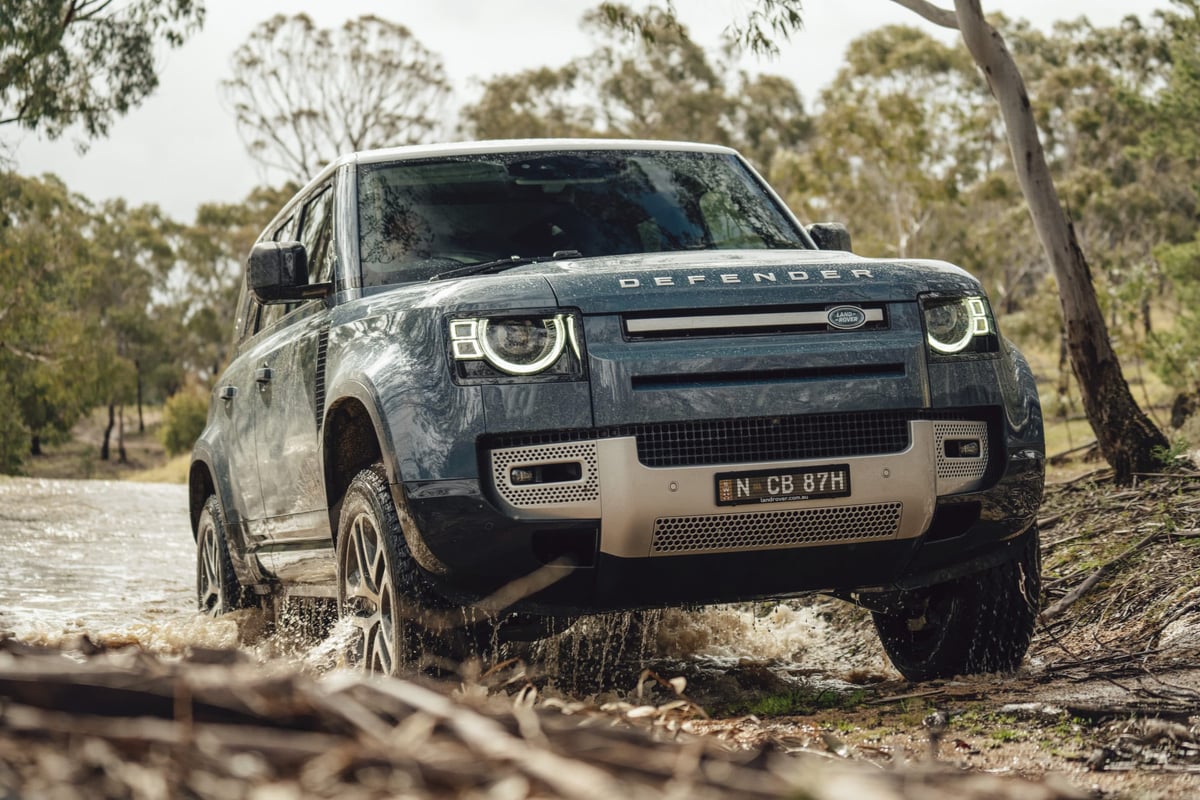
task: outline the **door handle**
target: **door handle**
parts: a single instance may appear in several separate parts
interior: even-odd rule
[[[258,384],[263,385],[267,384],[271,382],[273,373],[270,367],[264,366],[264,367],[257,369],[255,375],[255,379]]]
[[[221,387],[217,396],[224,401],[232,401],[236,396],[238,387],[230,385]]]

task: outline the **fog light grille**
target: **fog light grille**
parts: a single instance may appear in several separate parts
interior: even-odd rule
[[[901,502],[734,514],[660,518],[656,519],[651,554],[668,554],[774,548],[818,543],[858,541],[893,537],[898,532],[903,506]]]
[[[498,494],[512,506],[522,508],[570,504],[596,501],[599,496],[597,461],[597,447],[595,442],[579,442],[570,444],[550,445],[493,450],[491,454],[493,477]],[[583,470],[578,481],[513,485],[511,478],[513,467],[530,467],[564,462],[578,462]]]
[[[937,459],[937,494],[944,494],[976,488],[987,469],[989,453],[987,423],[980,421],[934,421],[935,451]],[[946,456],[946,440],[971,439],[980,441],[980,451],[977,457],[954,458]]]

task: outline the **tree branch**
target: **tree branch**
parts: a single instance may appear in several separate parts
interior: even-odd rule
[[[6,342],[0,342],[0,346],[7,350],[13,354],[24,359],[46,364],[55,363],[53,359],[31,351],[28,351]]]
[[[944,9],[933,4],[927,0],[894,0],[892,1],[919,15],[936,25],[952,29],[959,29],[957,16],[954,10]]]

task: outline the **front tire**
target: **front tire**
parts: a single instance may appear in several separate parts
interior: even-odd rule
[[[1040,551],[1038,531],[1035,526],[1025,538],[1017,558],[979,573],[913,592],[900,594],[896,612],[873,611],[872,616],[882,644],[894,666],[907,680],[920,681],[984,672],[1012,672],[1020,666],[1031,640],[1039,610],[1040,579]]]
[[[365,671],[397,676],[404,666],[417,664],[427,650],[433,653],[441,639],[453,638],[453,632],[446,632],[449,605],[438,595],[409,552],[382,464],[376,464],[357,473],[344,496],[339,522],[336,559],[338,617],[349,620],[355,632],[348,653],[350,661]]]
[[[198,609],[207,616],[215,617],[249,606],[249,594],[240,584],[233,569],[228,547],[224,517],[218,500],[215,495],[210,495],[203,506],[197,528],[197,595]]]

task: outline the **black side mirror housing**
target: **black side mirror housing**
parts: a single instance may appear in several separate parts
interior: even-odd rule
[[[333,286],[328,283],[308,284],[307,254],[304,245],[295,241],[274,242],[268,241],[255,244],[249,255],[247,277],[249,287],[256,299],[263,304],[275,304],[327,296]]]
[[[812,239],[819,249],[851,252],[851,237],[846,227],[841,223],[827,222],[811,224],[807,229]]]

